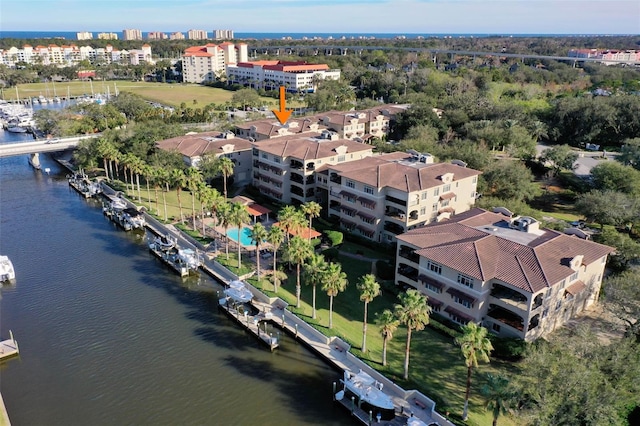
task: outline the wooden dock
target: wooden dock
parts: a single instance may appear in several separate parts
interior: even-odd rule
[[[279,335],[274,336],[273,333],[266,332],[266,323],[271,320],[270,313],[259,313],[254,315],[250,315],[247,307],[243,305],[238,306],[231,303],[222,303],[218,305],[227,315],[235,321],[243,328],[256,337],[270,348],[271,352],[279,346]],[[243,307],[248,310],[242,310]]]
[[[17,341],[15,340],[11,331],[10,332],[10,339],[6,340],[0,342],[0,360],[3,360],[19,355],[19,349]]]
[[[396,413],[396,417],[391,420],[382,420],[378,421],[373,412],[367,412],[358,405],[357,398],[351,399],[346,397],[341,400],[337,400],[334,396],[334,400],[340,404],[343,407],[348,410],[355,419],[362,424],[370,426],[374,425],[391,426],[406,426],[411,414],[407,415],[403,413]]]

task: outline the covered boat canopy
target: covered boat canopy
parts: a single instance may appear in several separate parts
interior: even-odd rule
[[[238,303],[246,303],[250,301],[253,297],[252,293],[245,285],[242,281],[235,280],[229,283],[229,288],[224,290],[224,294],[229,298]]]

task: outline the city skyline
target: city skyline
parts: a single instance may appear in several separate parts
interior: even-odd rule
[[[224,0],[138,0],[134,2],[119,0],[62,0],[54,3],[49,0],[22,0],[18,2],[3,2],[0,26],[4,31],[98,31],[120,32],[124,29],[133,28],[145,31],[184,32],[190,29],[201,29],[210,32],[218,28],[229,28],[236,32],[347,33],[387,33],[524,34],[640,34],[640,2],[627,0],[489,0],[235,0],[231,2]]]

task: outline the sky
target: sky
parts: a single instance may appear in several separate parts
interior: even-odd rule
[[[185,32],[190,29],[231,29],[237,32],[342,33],[376,33],[427,34],[435,33],[472,34],[640,34],[640,0],[125,0],[0,0],[0,31],[109,31],[120,32],[127,27],[144,31]]]

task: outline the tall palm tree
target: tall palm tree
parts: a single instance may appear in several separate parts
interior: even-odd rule
[[[327,267],[327,263],[323,255],[313,253],[304,268],[305,282],[312,285],[312,318],[316,320],[316,287],[322,284],[322,277]]]
[[[271,281],[274,287],[274,291],[276,294],[278,290],[278,286],[282,283],[281,282],[287,279],[287,274],[283,271],[279,269],[277,270],[272,271],[271,276]]]
[[[201,223],[202,235],[204,236],[206,235],[205,222],[205,208],[210,206],[212,202],[213,193],[211,188],[206,185],[204,181],[200,181],[198,185],[197,193],[201,208]]]
[[[123,167],[125,186],[128,191],[129,182],[127,179],[127,172],[129,172],[130,182],[132,190],[133,192],[134,188],[132,166],[134,162],[137,157],[131,153],[126,153],[121,157],[121,162]]]
[[[223,193],[226,200],[227,197],[227,178],[233,174],[234,170],[234,164],[232,160],[224,156],[222,156],[217,159],[216,165],[216,169],[223,177]]]
[[[147,194],[147,200],[151,205],[150,183],[152,179],[153,173],[153,167],[147,163],[143,163],[144,165],[142,171],[142,173],[145,179]]]
[[[325,273],[323,275],[323,282],[322,289],[329,295],[330,299],[329,328],[330,330],[332,327],[333,299],[340,292],[345,290],[348,284],[346,273],[342,271],[340,264],[331,262],[327,266]]]
[[[225,202],[218,206],[216,213],[217,213],[218,223],[223,227],[225,235],[226,243],[225,245],[226,257],[227,262],[229,258],[229,242],[228,229],[231,223],[231,203]]]
[[[170,175],[172,184],[175,185],[177,193],[177,198],[179,207],[180,217],[180,222],[183,223],[184,221],[184,217],[182,209],[181,196],[182,189],[186,184],[186,175],[182,169],[177,168],[172,170]]]
[[[112,174],[109,169],[111,169],[110,164],[111,159],[117,150],[112,143],[105,139],[100,139],[97,144],[97,151],[100,156],[103,160],[103,165],[105,172],[107,180],[111,180]]]
[[[313,254],[313,250],[311,244],[306,240],[298,236],[294,236],[290,241],[290,243],[286,250],[285,254],[288,261],[296,264],[296,272],[297,276],[296,287],[296,307],[300,309],[300,297],[301,293],[300,278],[300,269],[302,264]]]
[[[189,189],[191,195],[192,207],[192,227],[195,231],[196,228],[195,219],[195,206],[196,192],[198,191],[199,185],[203,183],[202,174],[200,170],[192,166],[186,170],[186,184]]]
[[[261,255],[260,250],[260,246],[267,238],[268,232],[264,226],[260,223],[256,223],[251,230],[250,236],[251,240],[255,243],[256,249],[256,255],[257,277],[259,283],[260,281],[260,275],[261,271],[260,264]]]
[[[161,167],[155,168],[155,177],[156,181],[155,185],[156,191],[156,208],[158,211],[157,192],[158,187],[162,188],[162,193],[164,212],[164,219],[166,223],[168,220],[168,215],[166,197],[166,189],[169,185],[171,181],[171,177],[170,172],[166,169]]]
[[[291,241],[290,235],[293,233],[297,233],[305,222],[306,220],[301,212],[291,205],[285,205],[278,213],[278,220],[280,224],[285,231],[285,236],[288,243]]]
[[[271,249],[273,252],[273,274],[276,275],[277,263],[277,253],[284,240],[284,233],[281,227],[275,226],[271,226],[268,232],[267,240],[271,245]],[[275,291],[277,294],[277,287],[275,287]]]
[[[509,381],[504,375],[487,373],[486,376],[486,384],[481,389],[481,394],[486,398],[486,407],[492,409],[493,419],[492,426],[497,426],[497,421],[500,415],[509,413],[509,402],[514,397],[513,393],[509,387]]]
[[[362,345],[362,349],[363,354],[366,353],[366,344],[367,322],[368,304],[376,297],[381,294],[380,284],[377,281],[375,275],[371,274],[367,274],[360,277],[357,287],[360,292],[360,299],[364,304],[363,336]]]
[[[242,231],[244,224],[249,223],[250,219],[249,213],[245,205],[240,203],[231,203],[230,222],[237,227],[237,239],[238,263],[238,268],[241,269],[241,239],[240,235]]]
[[[377,316],[376,324],[377,323],[379,327],[380,333],[383,339],[382,364],[385,367],[387,363],[386,359],[387,349],[387,345],[388,341],[392,339],[393,335],[397,329],[399,325],[399,321],[391,310],[387,309]]]
[[[454,340],[461,348],[467,368],[467,380],[464,407],[462,417],[466,422],[468,416],[468,405],[471,387],[472,367],[478,367],[478,361],[489,362],[489,356],[493,348],[492,344],[487,336],[488,330],[470,321],[468,324],[462,327],[462,334]]]
[[[410,289],[403,293],[399,296],[401,304],[395,304],[395,312],[400,323],[407,327],[407,338],[405,351],[404,372],[404,380],[408,379],[410,348],[412,330],[420,331],[424,329],[429,322],[429,316],[431,312],[431,308],[427,304],[427,296],[423,295],[418,290]]]
[[[141,202],[140,185],[140,175],[144,173],[144,169],[146,164],[143,160],[134,155],[129,166],[130,168],[130,173],[135,174],[136,178],[136,183],[138,198],[138,202]],[[132,184],[133,187],[133,176],[131,176]]]
[[[311,240],[312,218],[319,217],[322,207],[318,203],[314,201],[310,201],[302,204],[301,209],[304,214],[307,215],[309,223],[309,240]]]

